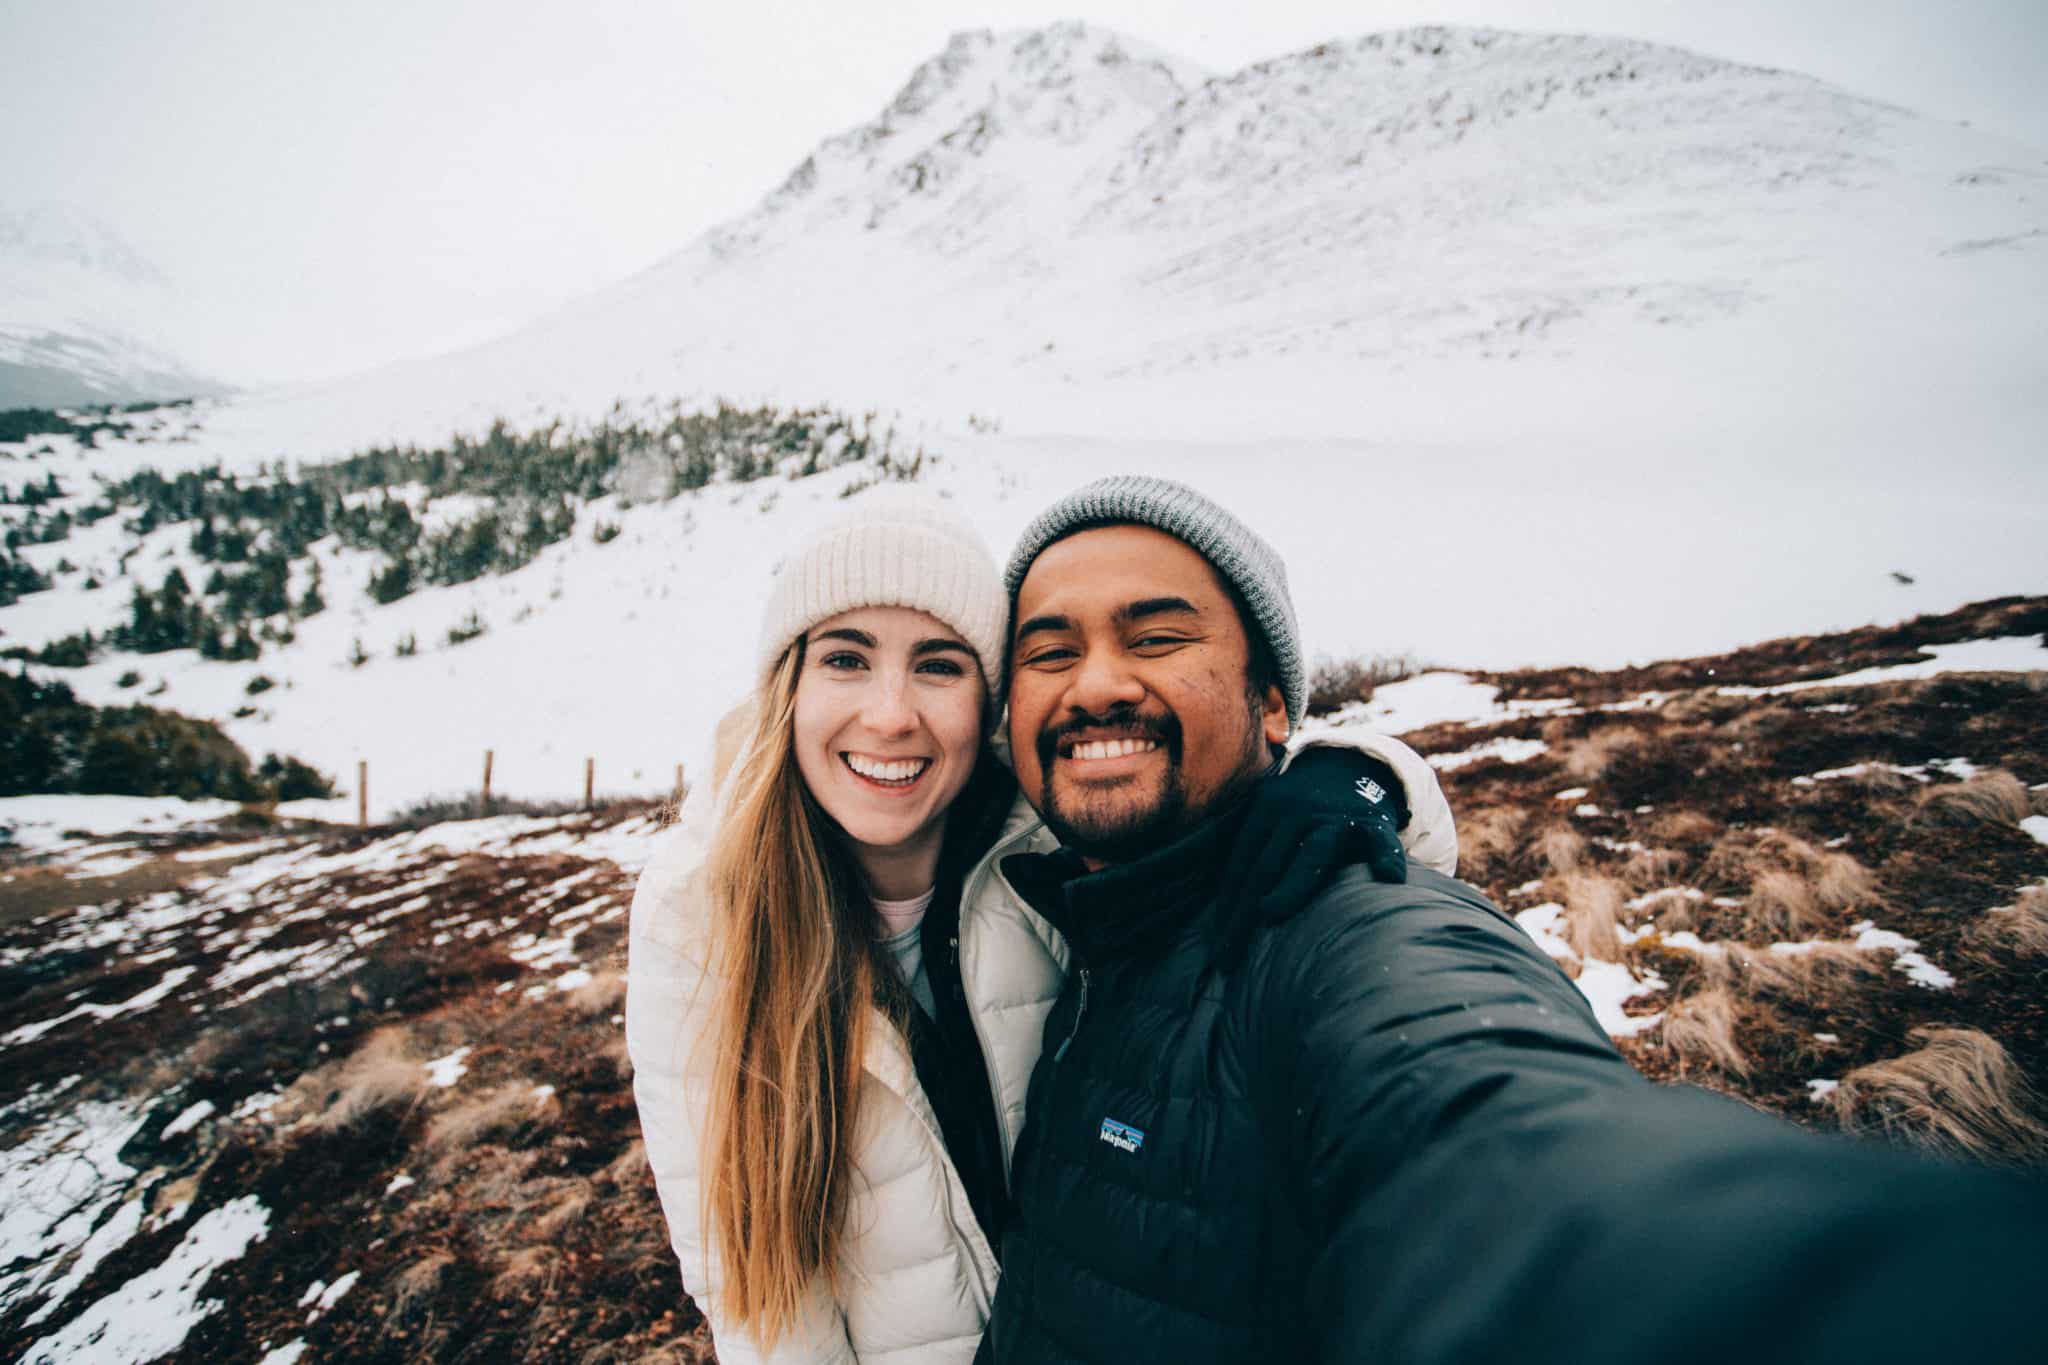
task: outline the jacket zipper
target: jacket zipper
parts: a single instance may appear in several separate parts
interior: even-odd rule
[[[1054,1057],[1055,1065],[1063,1060],[1075,1038],[1086,1014],[1089,993],[1090,973],[1086,966],[1081,966],[1078,970],[1080,985],[1080,992],[1075,1018],[1068,1034],[1056,1050]]]

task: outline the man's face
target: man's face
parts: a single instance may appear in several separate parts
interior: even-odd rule
[[[1248,681],[1250,643],[1223,580],[1199,553],[1170,535],[1136,524],[1084,530],[1054,543],[1034,559],[1016,598],[1009,705],[1009,738],[1019,784],[1061,841],[1095,864],[1132,860],[1168,842],[1266,768],[1269,743],[1282,742],[1288,733],[1284,700],[1277,686],[1254,692]]]

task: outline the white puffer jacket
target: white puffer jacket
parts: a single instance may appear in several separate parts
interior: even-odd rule
[[[998,1277],[995,1256],[979,1227],[900,1033],[879,1018],[870,1029],[838,1298],[821,1277],[805,1297],[798,1327],[768,1348],[720,1314],[722,1267],[702,1238],[700,1149],[707,1090],[698,1043],[711,1023],[709,906],[697,879],[722,807],[722,793],[690,800],[640,879],[631,912],[627,1036],[645,1145],[686,1286],[710,1324],[723,1365],[846,1362],[922,1365],[972,1361],[986,1322]],[[963,882],[959,944],[962,981],[996,1100],[1006,1163],[1024,1123],[1026,1087],[1039,1052],[1043,1023],[1063,984],[1068,952],[1060,936],[1014,892],[998,868],[1013,853],[1048,851],[1057,843],[1020,796],[996,842]],[[1455,868],[1457,835],[1433,770],[1401,741],[1356,730],[1319,732],[1312,743],[1353,746],[1389,764],[1403,783],[1413,818],[1401,837],[1411,859],[1450,874]]]

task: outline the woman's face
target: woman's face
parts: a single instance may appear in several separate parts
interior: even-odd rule
[[[812,796],[854,843],[856,852],[937,851],[946,811],[970,777],[981,743],[984,687],[975,653],[954,631],[927,613],[904,607],[858,608],[823,621],[811,630],[794,700],[794,743],[799,770]]]

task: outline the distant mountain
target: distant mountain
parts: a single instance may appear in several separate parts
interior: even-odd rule
[[[44,205],[21,211],[0,211],[0,408],[72,406],[218,395],[226,391],[223,385],[196,372],[153,339],[159,320],[176,306],[168,279],[106,225],[71,207]]]
[[[622,393],[883,404],[960,421],[969,411],[1042,430],[1345,434],[1436,431],[1447,406],[1496,434],[1581,426],[1592,402],[1617,420],[1770,404],[1796,418],[1840,412],[1845,395],[1918,394],[1968,410],[2038,384],[2048,333],[2048,156],[1811,80],[1631,40],[1437,28],[1371,34],[1219,75],[1117,34],[1073,22],[1033,32],[959,34],[873,120],[826,140],[752,211],[707,233],[648,270],[490,344],[335,387],[332,418],[420,414],[426,427],[496,411],[598,409]],[[1831,382],[1782,390],[1817,365]]]

